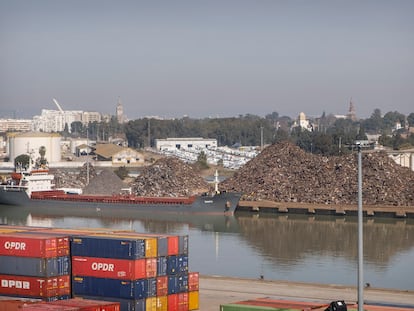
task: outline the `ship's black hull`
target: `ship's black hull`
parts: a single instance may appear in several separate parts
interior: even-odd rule
[[[101,201],[95,202],[88,202],[78,201],[74,198],[67,201],[51,199],[31,199],[27,196],[26,192],[17,188],[12,190],[0,188],[0,204],[11,205],[18,207],[37,207],[39,211],[43,210],[61,208],[65,210],[69,209],[81,215],[83,211],[91,211],[103,213],[112,213],[115,211],[133,213],[134,211],[139,212],[164,213],[191,213],[195,214],[218,213],[233,214],[241,197],[240,193],[226,192],[214,195],[198,196],[192,204],[183,203],[132,203],[116,202],[116,199],[112,202],[105,202]]]

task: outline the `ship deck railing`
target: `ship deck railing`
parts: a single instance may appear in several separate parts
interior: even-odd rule
[[[136,204],[164,204],[168,205],[173,204],[182,204],[189,205],[193,203],[196,198],[195,196],[183,197],[141,197],[117,195],[110,196],[100,195],[89,195],[67,194],[63,191],[46,191],[32,192],[31,197],[34,200],[45,200],[68,201],[79,202],[102,203],[113,203]]]

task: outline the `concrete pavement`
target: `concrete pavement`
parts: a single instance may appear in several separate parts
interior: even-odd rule
[[[314,284],[282,281],[273,281],[254,279],[246,279],[200,275],[199,284],[200,288],[199,307],[199,311],[220,311],[220,305],[251,299],[263,298],[282,299],[319,302],[328,304],[332,301],[339,300],[344,300],[348,305],[357,301],[358,292],[357,287],[337,285]],[[406,291],[375,288],[370,287],[364,289],[364,303],[377,302],[410,305],[414,305],[414,291]]]

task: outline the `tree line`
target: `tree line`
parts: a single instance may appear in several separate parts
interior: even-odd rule
[[[406,116],[398,112],[388,112],[383,115],[379,109],[375,109],[370,118],[357,120],[338,118],[324,113],[318,118],[311,119],[312,131],[307,130],[295,125],[295,120],[285,116],[280,116],[276,111],[263,117],[250,114],[224,118],[212,118],[196,119],[185,117],[178,119],[164,119],[146,118],[131,120],[124,124],[119,124],[114,116],[110,122],[95,122],[85,126],[80,122],[72,122],[71,127],[71,133],[65,131],[64,135],[81,136],[100,141],[104,141],[111,137],[124,136],[130,147],[138,149],[155,146],[155,140],[173,137],[197,137],[217,139],[218,146],[261,146],[261,144],[270,144],[285,140],[289,140],[308,152],[326,155],[336,155],[350,152],[356,140],[367,140],[367,135],[379,135],[378,142],[395,150],[414,147],[414,135],[407,130],[410,126],[414,129],[414,112]]]

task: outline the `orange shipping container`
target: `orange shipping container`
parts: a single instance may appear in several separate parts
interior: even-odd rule
[[[149,297],[145,299],[145,310],[148,311],[157,311],[157,301],[156,297]]]
[[[188,310],[198,310],[199,308],[199,291],[190,291],[192,292],[188,292]]]
[[[160,297],[156,297],[157,304],[156,306],[156,310],[159,311],[168,311],[168,300],[167,296],[158,296]]]

